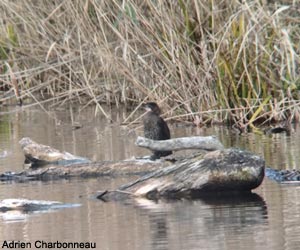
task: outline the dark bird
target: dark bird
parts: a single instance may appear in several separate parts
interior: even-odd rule
[[[286,135],[290,135],[291,133],[291,127],[290,129],[289,125],[285,125],[287,126],[281,126],[270,128],[265,130],[264,133],[268,135],[273,134],[277,134],[279,133],[286,132]]]
[[[143,121],[144,127],[144,136],[149,139],[156,140],[165,140],[170,139],[170,131],[168,126],[166,122],[160,116],[161,111],[160,110],[159,106],[154,102],[148,102],[142,106],[147,112],[144,117]],[[172,154],[172,151],[153,151],[153,155],[151,156],[151,160],[159,159],[160,157],[165,156]]]

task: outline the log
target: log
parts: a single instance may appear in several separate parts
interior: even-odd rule
[[[78,177],[88,177],[111,176],[109,177],[124,175],[143,175],[168,165],[171,163],[164,161],[152,161],[140,159],[135,160],[111,161],[94,162],[82,157],[72,155],[67,152],[62,152],[49,146],[37,143],[29,138],[23,138],[19,142],[23,150],[26,163],[30,162],[30,168],[20,172],[10,172],[10,171],[0,174],[0,181],[18,181],[43,180]]]
[[[91,162],[90,160],[82,157],[73,155],[67,152],[62,152],[49,146],[41,144],[39,144],[27,137],[20,139],[19,143],[23,151],[25,158],[25,163],[30,164],[31,167],[38,167],[43,165],[52,164],[65,165],[73,163],[87,163]]]
[[[205,154],[201,154],[153,172],[140,178],[135,181],[120,187],[118,190],[108,191],[103,191],[98,194],[99,199],[109,200],[117,198],[118,200],[121,196],[142,197],[150,199],[169,198],[198,198],[208,195],[240,193],[250,193],[252,189],[256,188],[262,183],[264,176],[265,163],[262,158],[249,152],[231,148],[232,149],[219,150]]]
[[[114,177],[117,176],[127,176],[134,175],[141,176],[149,173],[156,170],[165,167],[169,163],[160,161],[154,162],[148,161],[134,160],[130,160],[132,161],[102,162],[86,163],[82,164],[80,163],[76,164],[62,165],[45,165],[41,167],[35,168],[30,168],[20,172],[5,172],[0,175],[0,181],[12,181],[21,182],[35,180],[50,180],[59,179],[78,178],[76,177],[85,178],[94,178],[104,176]]]
[[[223,150],[216,150],[208,153],[200,152],[185,159],[172,164],[167,161],[154,161],[137,160],[113,162],[80,163],[65,165],[49,164],[42,167],[28,169],[18,173],[12,173],[10,172],[0,175],[0,180],[14,180],[18,181],[31,180],[43,180],[76,177],[91,177],[125,175],[143,175],[134,182],[123,186],[116,190],[119,196],[120,193],[134,197],[145,197],[151,199],[157,199],[161,197],[174,198],[179,198],[183,197],[192,198],[213,193],[229,193],[249,192],[260,184],[264,177],[264,163],[263,159],[249,152],[237,149],[225,149]],[[52,148],[44,145],[38,144],[28,138],[20,140],[26,157],[35,162],[41,159],[46,162],[51,162],[45,155],[55,153],[56,156],[58,150]],[[106,190],[98,195],[100,199],[108,198],[116,192],[109,192]],[[53,163],[57,163],[56,159]]]
[[[85,163],[79,162],[74,163],[73,160],[80,160],[85,158],[74,156],[69,162],[69,159],[59,160],[56,158],[49,160],[47,154],[57,153],[59,151],[48,146],[36,143],[29,138],[25,138],[20,141],[22,147],[24,151],[25,158],[37,162],[41,161],[45,164],[37,168],[30,168],[17,173],[11,172],[7,172],[0,174],[0,181],[18,181],[43,180],[77,177],[89,177],[131,175],[143,176],[134,181],[112,191],[106,190],[102,191],[98,194],[98,198],[106,200],[113,199],[120,197],[137,197],[153,199],[166,198],[194,198],[220,194],[224,197],[224,194],[249,193],[255,188],[260,185],[263,180],[265,172],[264,159],[249,152],[238,149],[222,149],[207,153],[202,151],[189,156],[182,160],[177,160],[175,164],[171,164],[169,161],[163,160],[157,161],[133,160],[98,162],[89,162]],[[287,181],[292,182],[299,181],[299,172],[295,171],[278,171],[268,168],[266,171],[268,177],[275,180],[279,177],[279,182]],[[70,153],[60,152],[64,157]],[[56,164],[61,161],[63,164]]]
[[[24,153],[25,159],[25,163],[30,164],[30,167],[38,167],[49,164],[61,165],[65,165],[81,163],[88,163],[92,162],[89,159],[78,156],[73,155],[67,152],[62,152],[58,150],[47,145],[40,144],[36,142],[29,138],[25,137],[20,140],[19,143]],[[212,136],[202,137],[198,136],[196,137],[189,137],[177,138],[168,140],[158,141],[151,140],[143,137],[138,137],[136,143],[137,145],[148,148],[153,150],[166,151],[173,150],[173,151],[185,149],[200,149],[208,151],[218,150],[224,148],[219,140]]]
[[[224,147],[220,141],[216,138],[214,136],[210,136],[202,137],[201,136],[187,137],[176,138],[167,140],[153,140],[143,137],[139,136],[136,141],[135,145],[157,151],[174,151],[186,149],[196,149],[210,151],[224,149]]]
[[[32,212],[50,210],[55,209],[77,207],[81,205],[79,204],[64,203],[57,201],[39,200],[19,199],[3,199],[5,200],[0,200],[0,212],[15,211],[15,210],[25,212],[25,213]]]

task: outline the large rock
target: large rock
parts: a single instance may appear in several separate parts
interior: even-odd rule
[[[250,192],[262,183],[264,176],[265,161],[262,158],[249,152],[231,148],[232,149],[219,150],[205,154],[201,154],[156,171],[142,177],[131,183],[127,184],[112,192],[104,192],[99,194],[98,198],[105,199],[109,199],[124,194],[132,196],[145,197],[151,199],[157,199],[161,197],[170,198],[194,198],[207,195]]]
[[[87,163],[91,161],[85,158],[73,155],[67,152],[62,152],[56,149],[49,146],[37,143],[28,137],[22,138],[19,142],[23,151],[25,158],[25,163],[30,164],[32,168],[33,167],[37,167],[49,164],[65,165],[73,163],[73,164],[78,163]]]

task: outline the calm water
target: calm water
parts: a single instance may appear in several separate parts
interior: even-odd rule
[[[38,240],[48,242],[95,242],[98,249],[126,250],[139,249],[201,249],[230,250],[234,249],[253,250],[259,249],[288,250],[299,249],[300,237],[300,185],[281,185],[266,179],[260,187],[256,189],[253,195],[241,198],[200,200],[189,201],[185,200],[169,202],[163,201],[156,203],[143,199],[125,202],[110,202],[104,203],[90,198],[97,190],[112,189],[135,178],[109,178],[64,180],[44,182],[37,181],[24,183],[14,183],[0,182],[0,199],[13,198],[22,198],[59,201],[67,203],[78,203],[82,206],[48,212],[31,214],[9,213],[0,213],[0,247],[6,239],[31,243],[34,250],[34,242]],[[87,108],[82,111],[78,108],[66,108],[59,110],[46,112],[36,108],[21,110],[8,115],[2,107],[0,118],[0,171],[21,171],[24,158],[17,141],[26,136],[38,142],[94,160],[118,160],[148,154],[147,150],[137,148],[134,144],[137,135],[143,134],[138,124],[128,129],[119,125],[129,113],[112,111],[113,123],[107,123],[104,117],[99,113],[95,116],[95,109]],[[290,137],[283,134],[270,136],[250,134],[241,136],[223,127],[197,128],[172,125],[171,129],[173,136],[198,135],[217,135],[226,147],[240,147],[254,152],[265,157],[267,164],[275,168],[297,168],[300,157],[300,129],[295,126]],[[75,130],[71,129],[74,123],[82,124],[82,128]]]

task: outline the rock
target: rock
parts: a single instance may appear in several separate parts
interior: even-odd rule
[[[238,149],[231,148],[198,155],[164,168],[160,169],[142,177],[131,183],[127,184],[112,192],[102,192],[99,198],[108,200],[116,196],[131,194],[132,197],[145,197],[149,199],[158,199],[162,197],[167,198],[195,198],[208,195],[231,193],[249,193],[253,189],[259,186],[263,182],[265,164],[264,160],[260,157],[249,152]]]
[[[5,200],[0,200],[0,212],[4,212],[14,210],[20,210],[26,212],[33,211],[46,210],[62,208],[77,206],[80,206],[80,204],[65,204],[61,202],[55,201],[36,200],[20,199],[3,199]]]
[[[294,170],[279,170],[273,169],[268,167],[267,169],[266,167],[265,173],[266,177],[267,177],[272,180],[282,183],[292,183],[297,184],[295,183],[300,183],[300,171],[298,170],[292,169]]]
[[[26,164],[30,163],[31,167],[38,167],[47,164],[53,164],[64,165],[72,163],[87,163],[91,161],[83,157],[75,156],[67,152],[61,152],[58,150],[46,145],[39,144],[35,142],[29,138],[22,138],[19,142],[24,153],[25,158],[25,162]]]

